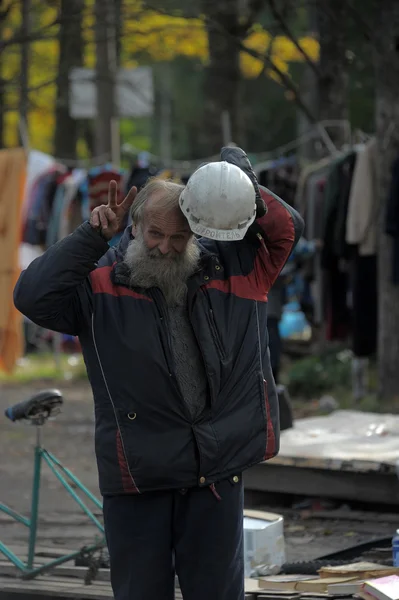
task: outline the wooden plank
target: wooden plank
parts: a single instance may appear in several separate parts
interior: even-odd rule
[[[371,472],[366,473],[303,468],[279,465],[271,462],[256,465],[244,473],[244,485],[247,490],[322,497],[337,498],[343,500],[355,500],[361,502],[397,505],[399,501],[399,481],[396,475]]]
[[[42,546],[38,545],[36,549],[36,557],[57,558],[62,557],[62,556],[76,552],[79,548],[70,548],[50,546]],[[8,546],[12,552],[14,552],[18,556],[23,559],[27,557],[27,545],[9,544]]]
[[[88,569],[87,567],[80,567],[72,565],[61,565],[50,570],[48,574],[61,577],[74,577],[82,580],[83,581]],[[20,571],[9,562],[7,561],[0,561],[0,576],[7,576],[20,578]],[[110,581],[110,569],[99,569],[95,577],[95,581],[108,582]],[[43,563],[39,563],[35,566],[39,566]]]
[[[0,576],[0,599],[2,593],[31,595],[34,596],[60,598],[72,598],[82,600],[113,600],[113,595],[111,586],[108,582],[102,581],[95,581],[90,585],[84,585],[83,581],[73,577],[59,577],[41,576],[27,581],[10,577]],[[259,590],[257,580],[250,579],[246,579],[245,584],[246,598],[253,600],[256,598],[256,591]],[[176,587],[175,594],[176,600],[183,600],[182,594],[180,589]]]
[[[55,597],[82,599],[80,600],[105,599],[113,600],[113,595],[111,587],[87,586],[83,584],[69,581],[63,582],[47,580],[43,580],[24,581],[12,579],[0,578],[0,588],[1,592],[10,592]]]

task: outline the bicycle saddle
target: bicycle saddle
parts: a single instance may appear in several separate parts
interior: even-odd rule
[[[33,418],[36,415],[45,413],[48,417],[54,409],[63,404],[63,400],[61,392],[56,389],[50,389],[48,390],[42,390],[26,400],[18,403],[13,406],[9,407],[5,410],[5,415],[13,422],[20,420]]]

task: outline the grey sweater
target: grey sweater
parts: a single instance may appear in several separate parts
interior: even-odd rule
[[[199,416],[205,408],[208,392],[208,387],[206,374],[202,356],[189,319],[187,306],[185,301],[184,305],[173,306],[169,306],[169,311],[170,329],[172,344],[172,350],[174,357],[176,374],[180,389],[193,419]]]

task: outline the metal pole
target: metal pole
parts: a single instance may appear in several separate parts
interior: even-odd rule
[[[230,114],[226,109],[224,112],[223,110],[221,117],[222,133],[223,145],[226,146],[233,142],[232,138],[231,121]]]
[[[118,71],[117,40],[117,29],[115,19],[115,12],[113,8],[113,1],[111,5],[110,0],[107,0],[107,29],[108,51],[109,69],[111,78],[112,98],[113,107],[112,107],[111,130],[111,150],[112,162],[116,165],[120,165],[120,132],[117,99],[117,87],[118,83],[117,79]]]
[[[170,167],[172,162],[172,135],[171,126],[172,114],[171,91],[171,68],[169,63],[165,63],[162,67],[161,72],[161,87],[160,110],[160,154],[162,162],[165,167]]]
[[[96,49],[96,81],[97,103],[97,113],[95,137],[95,149],[96,155],[110,155],[112,152],[112,145],[111,124],[113,116],[113,97],[112,74],[110,70],[109,49],[110,45],[108,39],[109,35],[108,20],[108,0],[95,0],[95,27]]]

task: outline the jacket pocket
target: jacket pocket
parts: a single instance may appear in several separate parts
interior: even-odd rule
[[[129,468],[137,466],[139,458],[137,454],[136,445],[136,430],[139,425],[139,416],[134,410],[125,410],[117,407],[118,421],[120,434],[119,443],[123,449]]]
[[[264,460],[267,460],[275,456],[276,452],[276,438],[275,434],[272,420],[271,415],[270,404],[268,394],[268,389],[267,382],[264,378],[263,382],[264,398],[265,411],[266,423],[266,432],[265,430],[266,438]]]
[[[206,301],[207,310],[206,311],[206,316],[211,333],[219,354],[222,359],[226,359],[226,354],[222,340],[217,326],[215,318],[214,313],[208,293],[206,289],[202,288],[203,293]]]

